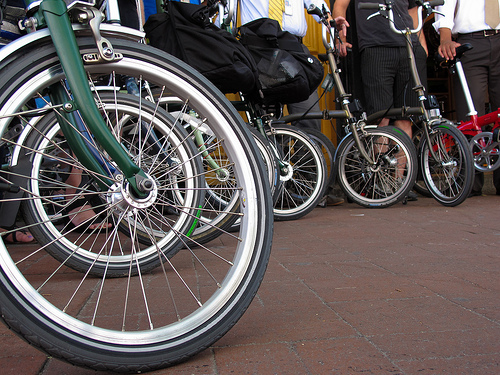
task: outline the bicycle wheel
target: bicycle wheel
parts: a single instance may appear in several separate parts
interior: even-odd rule
[[[327,175],[326,164],[320,149],[306,133],[290,126],[277,126],[267,130],[268,139],[281,157],[280,162],[280,177],[281,183],[278,190],[278,197],[274,204],[274,218],[279,221],[294,220],[303,217],[315,208],[322,197],[326,187]]]
[[[146,198],[135,200],[125,181],[116,181],[106,193],[96,188],[96,178],[92,174],[80,172],[82,165],[75,159],[65,141],[54,113],[47,115],[30,124],[27,130],[33,127],[25,143],[15,147],[13,165],[28,163],[31,167],[26,188],[36,199],[29,199],[23,202],[23,213],[27,225],[38,242],[49,253],[67,266],[94,276],[119,277],[140,272],[147,272],[160,265],[163,257],[172,257],[183,245],[188,238],[178,234],[187,233],[196,222],[198,209],[204,198],[202,166],[194,143],[185,141],[188,137],[187,132],[169,115],[149,102],[140,103],[139,98],[130,95],[101,93],[98,98],[103,115],[121,143],[128,151],[132,158],[154,178],[154,191]],[[116,240],[133,231],[142,245],[136,249],[131,263],[132,254],[126,255],[121,253],[102,254],[102,247],[95,244],[102,237],[108,237]],[[77,177],[81,180],[78,186],[71,185],[69,181]],[[71,219],[83,221],[77,227]],[[106,160],[108,169],[113,168],[111,161]],[[163,255],[158,257],[158,248]],[[100,156],[105,154],[99,149]],[[188,208],[181,211],[178,207]]]
[[[431,146],[424,136],[419,149],[419,154],[421,171],[426,187],[435,199],[440,203],[446,206],[456,206],[463,202],[469,195],[472,188],[474,176],[474,166],[472,157],[468,142],[463,134],[451,124],[446,122],[433,126],[430,136]],[[432,148],[433,153],[429,152]]]
[[[197,201],[185,195],[195,195],[186,179],[197,179],[194,168],[183,180],[173,175],[165,163],[159,174],[175,181],[173,186],[184,187],[184,191],[158,194],[151,204],[140,205],[122,189],[119,170],[106,154],[99,154],[109,175],[100,176],[77,164],[92,182],[104,179],[112,181],[107,190],[86,181],[76,187],[99,198],[102,206],[101,216],[116,220],[118,227],[101,231],[92,248],[111,262],[113,254],[129,258],[129,266],[136,268],[136,276],[131,272],[120,278],[111,278],[106,268],[99,277],[73,270],[47,253],[43,245],[17,247],[0,242],[0,306],[2,319],[16,332],[32,344],[54,357],[88,368],[128,372],[143,372],[168,366],[187,359],[215,342],[233,326],[249,305],[263,278],[270,252],[273,222],[271,196],[259,153],[251,136],[238,114],[222,94],[193,69],[157,49],[136,43],[109,38],[113,48],[124,57],[112,63],[86,65],[90,83],[114,90],[120,87],[119,76],[135,77],[141,93],[149,86],[180,100],[183,113],[196,113],[211,133],[232,167],[235,183],[232,193],[238,196],[239,231],[233,234],[221,231],[217,240],[202,245],[186,246],[171,257],[164,255],[162,229],[155,221],[138,222],[141,217],[166,202],[175,211],[165,217],[158,215],[154,219],[175,231],[181,243],[190,235],[186,224],[195,222],[201,207],[184,207]],[[38,175],[43,175],[49,165],[41,153],[58,147],[66,158],[58,160],[51,182],[64,181],[63,164],[71,159],[54,127],[51,135],[41,134],[39,144],[45,142],[49,148],[29,149],[25,140],[12,135],[11,126],[30,123],[26,116],[18,114],[21,109],[33,106],[34,100],[43,98],[49,86],[64,82],[65,77],[51,41],[45,41],[32,50],[22,51],[7,61],[0,62],[0,123],[4,141],[13,151],[20,148],[26,155],[41,155]],[[63,193],[42,197],[29,189],[33,166],[11,165],[0,174],[1,182],[8,183],[20,174],[24,181],[21,185],[23,196],[17,199],[5,193],[2,205],[21,200],[32,206],[37,215],[50,217],[51,212],[39,210],[38,200],[56,204]],[[152,246],[161,265],[144,273],[138,254]],[[133,138],[145,133],[138,126],[125,137],[119,132],[115,133],[135,159]],[[95,52],[95,41],[90,38],[77,38],[82,55]],[[189,130],[185,139],[180,132],[169,132],[179,135],[177,153],[189,148],[184,143],[192,143],[195,130]],[[163,129],[173,119],[163,112],[153,128]],[[49,102],[36,123],[41,124],[44,117],[53,115],[53,107]],[[168,143],[162,142],[155,155],[162,159]],[[124,111],[131,107],[118,101],[110,105]],[[193,182],[192,189],[210,193],[206,183],[198,187]],[[137,162],[151,162],[150,155],[138,155]],[[149,116],[140,106],[129,114],[134,117],[139,113]],[[40,221],[27,228],[44,228],[49,224]],[[166,135],[163,131],[154,135],[159,139]],[[121,214],[132,210],[132,218]],[[67,250],[68,259],[76,252]],[[55,211],[50,220],[58,220]],[[45,177],[37,184],[48,182]],[[160,96],[153,95],[156,104]],[[179,219],[183,225],[175,227]]]
[[[359,205],[371,208],[382,208],[390,206],[403,200],[414,185],[417,171],[417,159],[415,149],[409,137],[396,128],[385,127],[365,129],[366,133],[359,136],[365,150],[374,162],[373,166],[362,156],[352,134],[347,135],[337,149],[336,169],[339,183],[346,196]]]
[[[482,132],[468,139],[473,158],[473,161],[476,171],[481,172],[490,172],[494,171],[500,167],[500,145],[498,142],[494,142],[492,132]]]

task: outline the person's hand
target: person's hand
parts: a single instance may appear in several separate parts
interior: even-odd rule
[[[339,16],[335,18],[336,27],[339,32],[339,35],[341,42],[340,44],[337,40],[337,47],[340,56],[345,57],[347,54],[347,49],[352,47],[352,44],[346,42],[347,29],[350,25],[344,17]]]
[[[438,48],[438,52],[440,56],[448,60],[452,60],[455,58],[456,54],[456,48],[460,46],[460,43],[455,42],[452,40],[448,40],[444,41],[440,41],[442,42]]]

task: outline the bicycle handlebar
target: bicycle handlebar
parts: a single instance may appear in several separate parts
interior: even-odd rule
[[[418,7],[418,26],[414,29],[399,30],[395,26],[393,10],[393,0],[386,0],[385,3],[366,3],[362,2],[358,4],[358,9],[378,9],[378,11],[369,16],[368,19],[378,15],[384,16],[384,17],[389,19],[389,22],[391,30],[399,34],[408,34],[406,33],[414,34],[418,33],[422,29],[423,25],[422,8],[425,9],[426,17],[435,11],[431,7],[445,4],[443,0],[417,1]]]
[[[428,3],[428,4],[433,7],[436,6],[444,5],[444,0],[431,0],[426,2]]]
[[[363,3],[363,2],[358,4],[358,9],[379,9],[382,7],[387,7],[385,6],[390,5],[392,4],[374,3]],[[432,7],[442,5],[444,4],[444,0],[428,0],[430,1],[421,2],[423,1],[418,1],[419,6],[425,6],[427,5]]]
[[[358,9],[380,9],[381,6],[385,6],[385,4],[373,3],[363,3],[363,2],[358,4]]]
[[[323,18],[323,14],[321,10],[314,4],[311,4],[308,8],[307,10],[308,14],[315,15],[321,18]]]

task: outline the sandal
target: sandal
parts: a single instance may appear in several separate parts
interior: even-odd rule
[[[82,206],[80,206],[68,211],[69,227],[77,228],[74,231],[84,232],[97,230],[111,228],[113,224],[102,222],[96,222],[95,219],[97,215],[90,204],[85,204]]]
[[[6,233],[5,235],[2,233],[3,240],[7,243],[12,244],[23,244],[30,243],[35,241],[34,237],[30,233],[26,231],[21,229],[18,229],[11,232],[3,232]],[[2,230],[6,230],[4,229],[2,228]]]
[[[76,200],[67,206],[65,210],[65,215],[69,221],[68,225],[68,229],[73,229],[77,232],[86,232],[103,229],[111,228],[113,225],[110,223],[100,222],[96,221],[96,216],[98,216],[92,207],[92,206],[88,199],[81,198]]]

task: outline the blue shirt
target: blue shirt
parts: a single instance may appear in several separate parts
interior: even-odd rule
[[[158,13],[157,7],[156,4],[156,0],[143,0],[143,5],[145,17],[147,20],[150,15]],[[189,2],[193,4],[199,4],[202,2],[199,0],[191,0],[187,2]],[[181,0],[170,0],[173,1],[180,1],[185,2],[187,1]]]

